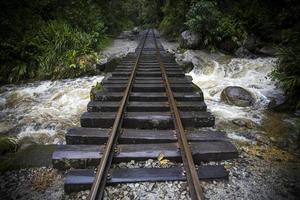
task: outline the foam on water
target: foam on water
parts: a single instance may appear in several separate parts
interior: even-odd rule
[[[87,104],[89,100],[91,86],[103,79],[103,76],[95,76],[91,77],[85,77],[74,79],[69,79],[57,81],[43,81],[27,84],[21,86],[17,85],[9,85],[1,87],[0,106],[1,117],[0,120],[0,126],[7,126],[4,128],[0,129],[7,133],[16,135],[21,139],[25,137],[29,137],[34,138],[35,141],[41,143],[62,143],[64,140],[64,134],[68,128],[75,126],[79,126],[79,122],[80,116],[86,109]]]
[[[271,80],[268,76],[276,63],[276,58],[259,58],[253,59],[237,58],[233,58],[220,54],[212,54],[199,51],[186,51],[183,56],[183,60],[192,61],[195,67],[188,75],[192,76],[194,83],[202,89],[207,104],[212,113],[216,115],[216,117],[222,120],[231,120],[235,118],[248,118],[260,124],[261,119],[260,114],[268,105],[271,99],[272,98],[283,95],[283,91],[276,87],[275,82]],[[226,103],[221,102],[220,95],[223,89],[228,86],[240,86],[251,92],[255,97],[256,101],[254,106],[250,108],[248,107],[244,108],[225,104]]]

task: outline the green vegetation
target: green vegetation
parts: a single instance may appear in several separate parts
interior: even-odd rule
[[[157,27],[169,38],[177,39],[184,30],[194,31],[200,38],[199,48],[216,49],[232,53],[241,46],[255,53],[264,46],[279,46],[279,64],[271,76],[280,80],[290,98],[295,99],[299,94],[299,59],[294,55],[299,55],[299,41],[292,42],[295,38],[299,38],[300,26],[299,22],[300,14],[300,5],[297,0],[245,0],[241,1],[225,0],[130,0],[113,1],[97,0],[13,0],[9,1],[2,1],[0,5],[3,11],[0,15],[1,22],[0,45],[0,84],[32,79],[48,79],[71,78],[95,72],[94,65],[98,58],[96,53],[107,46],[111,38],[123,30],[132,30],[134,26],[147,27]]]
[[[54,151],[58,147],[55,145],[31,145],[26,148],[13,153],[9,153],[1,157],[0,168],[0,172],[5,171],[24,168],[34,167],[51,166],[52,162],[52,155]]]
[[[4,136],[0,136],[0,155],[10,152],[12,152],[16,151],[18,146],[18,142],[16,138],[14,137]]]
[[[217,47],[220,42],[229,40],[232,42],[236,42],[237,40],[242,41],[246,34],[243,28],[233,17],[224,15],[219,10],[216,2],[203,0],[191,7],[187,14],[187,20],[185,24],[187,25],[188,29],[197,32],[201,37],[202,42],[204,47],[213,48]]]
[[[265,46],[279,46],[278,54],[279,60],[277,67],[271,75],[275,79],[279,80],[288,95],[288,103],[290,109],[294,109],[298,103],[299,109],[299,96],[300,75],[299,68],[300,64],[298,56],[299,52],[300,25],[299,21],[300,13],[300,4],[295,0],[277,0],[273,1],[265,0],[245,0],[241,1],[223,0],[196,0],[172,1],[166,0],[163,10],[163,19],[159,26],[163,33],[169,37],[179,37],[180,33],[185,30],[189,30],[197,33],[201,42],[198,48],[217,49],[228,52],[232,52],[242,46],[255,53],[259,49]]]
[[[90,100],[92,101],[96,99],[96,96],[95,96],[97,92],[103,91],[103,87],[101,83],[99,82],[95,82],[97,83],[93,86],[92,87],[90,93]]]
[[[94,71],[93,64],[97,61],[97,56],[96,52],[106,47],[109,43],[109,37],[128,27],[129,20],[118,20],[121,19],[127,19],[126,14],[122,9],[123,2],[114,1],[94,0],[66,0],[62,1],[56,0],[14,0],[10,1],[1,1],[0,5],[3,11],[0,15],[1,22],[0,45],[0,83],[9,83],[29,79],[47,79],[70,78],[89,73]]]
[[[186,14],[189,8],[190,8],[191,2],[190,0],[167,0],[165,4],[162,8],[163,14],[163,18],[160,24],[159,23],[159,28],[162,32],[165,35],[169,37],[177,37],[183,29],[184,22],[186,21]]]
[[[281,84],[287,95],[288,99],[285,106],[290,110],[293,110],[295,107],[300,110],[300,57],[299,59],[300,51],[300,41],[299,34],[297,33],[292,35],[286,46],[282,46],[279,48],[277,56],[279,58],[275,69],[271,74],[272,78],[279,80]]]

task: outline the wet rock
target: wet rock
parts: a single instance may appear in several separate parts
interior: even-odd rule
[[[16,138],[15,137],[1,136],[0,137],[0,155],[4,154],[4,153],[16,151],[18,147],[18,142]]]
[[[252,53],[244,47],[239,47],[234,53],[234,55],[240,58],[251,58],[249,59],[257,58],[257,56]]]
[[[193,80],[192,76],[188,75],[185,76],[188,81],[193,81]]]
[[[251,93],[247,90],[241,87],[237,86],[229,86],[224,89],[221,94],[221,100],[226,103],[230,105],[235,105],[241,107],[245,107],[254,105],[255,99]]]
[[[285,96],[281,96],[279,94],[276,98],[274,97],[269,97],[270,99],[270,101],[268,105],[268,108],[272,110],[276,110],[275,111],[279,109],[280,111],[280,107],[284,105],[286,101],[286,100]]]
[[[114,71],[115,67],[120,63],[122,58],[121,58],[116,55],[106,59],[106,62],[96,64],[96,67],[99,71],[110,72]]]
[[[238,42],[232,39],[225,39],[221,41],[218,46],[219,46],[220,49],[226,52],[230,52],[231,53],[233,52],[239,47]]]
[[[182,67],[184,72],[187,73],[191,72],[193,70],[194,66],[195,65],[191,62],[185,62],[183,61],[181,65],[181,67]]]
[[[121,34],[116,38],[119,39],[123,39],[134,40],[136,36],[136,34],[132,31],[125,31],[121,32]]]
[[[197,33],[187,30],[181,33],[179,41],[180,41],[180,46],[181,48],[194,49],[198,48],[200,44],[200,37]]]
[[[258,43],[257,39],[254,35],[250,35],[250,37],[249,35],[245,41],[244,46],[247,50],[254,52],[252,51],[255,51],[256,48]]]
[[[270,46],[265,46],[261,48],[257,51],[257,52],[264,55],[269,56],[270,56],[274,57],[276,54],[276,49],[274,47]]]
[[[255,128],[255,124],[252,120],[248,119],[238,118],[240,119],[234,119],[233,118],[232,123],[241,127],[245,127],[251,129]]]
[[[29,146],[37,144],[34,140],[34,138],[29,137],[26,137],[22,138],[19,142],[19,150],[23,150],[29,147]]]
[[[132,31],[132,32],[134,35],[138,35],[140,31],[139,27],[134,27]]]

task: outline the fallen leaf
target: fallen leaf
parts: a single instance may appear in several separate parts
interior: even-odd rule
[[[163,166],[168,164],[171,162],[167,159],[164,159],[164,157],[165,155],[161,152],[158,157],[158,160],[161,166],[162,165]]]

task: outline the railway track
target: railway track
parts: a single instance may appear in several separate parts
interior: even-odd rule
[[[74,128],[69,130],[66,135],[67,145],[61,145],[53,154],[53,167],[60,169],[68,169],[65,179],[65,192],[69,193],[86,189],[91,189],[88,200],[102,199],[105,186],[109,184],[138,182],[145,181],[164,181],[187,180],[190,194],[192,199],[205,199],[199,179],[228,179],[228,174],[222,165],[201,165],[207,161],[215,161],[236,158],[238,154],[236,149],[221,132],[202,130],[198,128],[214,126],[214,116],[206,110],[202,92],[189,80],[170,54],[166,53],[153,30],[147,30],[143,35],[137,48],[136,53],[127,55],[113,72],[102,81],[103,90],[94,93],[95,99],[88,104],[86,113],[81,116],[81,128]],[[159,168],[117,169],[111,168],[111,164],[117,162],[124,162],[132,160],[140,161],[150,159],[156,159],[162,152],[167,159],[183,164],[179,164],[170,168]]]

